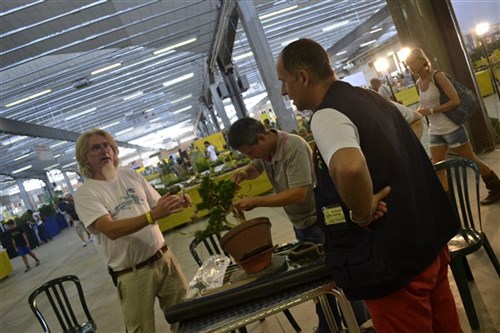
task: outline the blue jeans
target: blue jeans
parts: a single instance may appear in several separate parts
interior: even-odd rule
[[[316,244],[324,244],[325,238],[325,237],[324,233],[319,226],[316,223],[312,225],[311,226],[304,229],[298,229],[298,228],[294,226],[294,232],[297,240],[300,241],[308,241],[312,242]]]

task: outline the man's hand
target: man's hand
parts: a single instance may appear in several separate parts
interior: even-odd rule
[[[158,201],[156,206],[151,210],[152,219],[157,220],[166,217],[174,213],[180,212],[183,208],[186,202],[184,198],[179,197],[178,195],[174,195],[167,193],[161,197]]]
[[[383,199],[387,197],[391,191],[391,186],[387,186],[377,193],[376,192],[373,196],[373,201],[372,207],[374,207],[373,211],[374,211],[372,219],[372,221],[374,221],[383,217],[388,210],[386,202],[381,199]]]
[[[233,205],[237,210],[242,211],[249,211],[257,207],[257,198],[249,197],[248,197],[241,199],[241,200],[234,203]]]
[[[241,169],[233,173],[230,180],[237,184],[240,184],[243,180],[247,179],[247,173],[245,170]]]

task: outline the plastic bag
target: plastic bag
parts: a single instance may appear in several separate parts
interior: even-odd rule
[[[199,269],[189,284],[185,299],[189,299],[200,295],[207,290],[217,288],[223,286],[225,272],[230,263],[230,258],[223,255],[212,255],[207,259]]]

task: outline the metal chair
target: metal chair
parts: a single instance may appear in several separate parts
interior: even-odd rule
[[[222,236],[219,234],[213,234],[204,239],[200,239],[194,238],[190,245],[190,251],[193,257],[200,267],[203,263],[197,251],[197,248],[199,244],[203,243],[206,249],[210,255],[223,254],[229,257],[230,256],[221,249],[219,242]],[[283,313],[286,317],[295,331],[298,332],[302,332],[300,327],[288,309],[284,309]],[[246,333],[247,331],[245,327],[238,329],[242,333]]]
[[[78,277],[71,275],[67,275],[47,282],[32,292],[29,297],[29,304],[31,309],[37,318],[46,333],[51,333],[47,320],[47,316],[44,316],[37,305],[37,298],[40,302],[40,296],[45,295],[52,308],[54,313],[50,317],[53,318],[54,314],[57,319],[61,327],[63,332],[80,333],[87,333],[96,332],[96,324],[92,318],[89,311],[84,297],[83,290]],[[77,292],[80,302],[80,307],[74,307],[79,310],[76,315],[71,302],[76,295]],[[86,317],[86,321],[79,321],[76,317],[83,317],[82,310]],[[41,306],[40,307],[45,309],[45,307]]]
[[[479,166],[475,161],[459,158],[454,158],[437,163],[434,167],[436,171],[445,170],[449,189],[449,196],[454,210],[461,222],[459,233],[448,242],[451,260],[450,265],[456,283],[471,327],[474,329],[479,329],[479,322],[470,291],[468,281],[473,281],[474,279],[468,262],[466,256],[484,247],[485,250],[499,277],[500,277],[500,266],[497,258],[486,235],[482,230],[482,224],[480,207],[479,186],[479,179],[480,175]],[[477,225],[474,219],[473,211],[477,213]],[[469,189],[470,184],[473,188]]]

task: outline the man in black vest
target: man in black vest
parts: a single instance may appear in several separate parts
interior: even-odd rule
[[[368,306],[376,332],[445,332],[450,333],[461,332],[454,300],[450,290],[447,276],[449,260],[447,243],[458,231],[459,223],[422,145],[398,110],[387,100],[370,90],[354,87],[337,79],[332,69],[328,54],[318,43],[307,39],[301,39],[288,45],[280,54],[277,64],[278,77],[282,84],[281,92],[292,100],[299,110],[314,110],[311,126],[317,147],[314,158],[317,179],[316,198],[318,220],[324,228],[326,236],[326,262],[332,269],[333,278],[351,300],[363,299]]]

